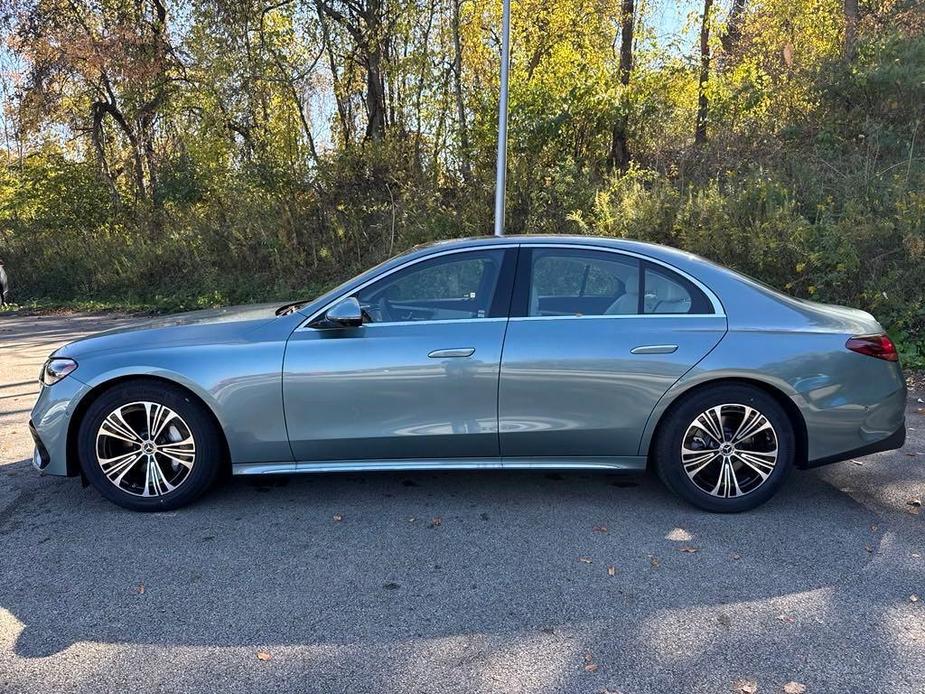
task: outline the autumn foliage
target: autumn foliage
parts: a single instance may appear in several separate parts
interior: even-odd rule
[[[19,302],[95,302],[180,308],[286,298],[310,293],[394,253],[428,240],[491,233],[498,87],[500,2],[496,0],[14,0],[0,10],[4,107],[0,165],[0,247]],[[624,235],[683,247],[752,274],[795,295],[867,308],[891,328],[907,363],[925,363],[925,11],[915,0],[693,0],[687,5],[661,0],[516,0],[513,11],[508,232]]]

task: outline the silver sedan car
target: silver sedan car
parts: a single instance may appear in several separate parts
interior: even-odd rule
[[[635,472],[651,467],[672,491],[703,510],[722,512],[746,511],[771,498],[794,467],[804,469],[903,445],[906,390],[895,347],[874,318],[863,311],[793,299],[746,277],[685,252],[632,241],[588,237],[514,236],[434,243],[389,260],[316,299],[284,306],[248,306],[167,317],[75,341],[52,354],[42,370],[42,389],[31,416],[35,466],[47,474],[80,476],[113,502],[135,510],[167,510],[187,504],[204,493],[224,469],[238,475],[422,469],[586,469]]]

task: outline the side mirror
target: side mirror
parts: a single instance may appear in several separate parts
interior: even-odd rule
[[[362,310],[356,297],[347,297],[332,307],[324,314],[324,318],[315,326],[322,328],[334,328],[357,327],[363,325],[363,317]]]

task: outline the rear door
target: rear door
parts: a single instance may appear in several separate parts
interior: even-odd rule
[[[503,459],[523,457],[637,456],[643,429],[655,405],[668,388],[716,345],[726,331],[726,320],[712,300],[694,282],[668,267],[633,255],[605,249],[543,245],[521,247],[512,308],[502,358],[499,391],[499,429]]]

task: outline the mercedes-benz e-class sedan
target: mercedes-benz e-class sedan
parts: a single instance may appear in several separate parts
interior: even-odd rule
[[[709,511],[743,511],[766,501],[780,488],[791,468],[808,468],[903,445],[906,390],[896,351],[876,319],[864,311],[797,300],[696,256],[664,247],[623,240],[586,237],[513,236],[434,243],[390,260],[314,300],[283,306],[250,306],[172,316],[78,340],[54,352],[42,369],[42,390],[31,416],[36,468],[55,475],[80,475],[114,503],[136,510],[165,510],[188,504],[206,491],[224,468],[240,475],[345,471],[508,468],[640,471],[652,466],[671,491]]]

